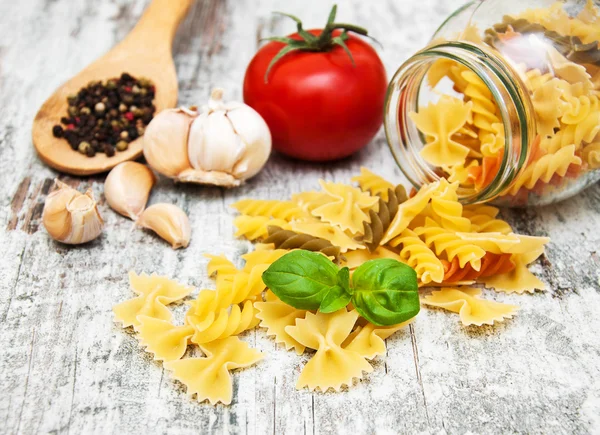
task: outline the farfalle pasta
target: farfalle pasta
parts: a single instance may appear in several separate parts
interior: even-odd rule
[[[115,319],[125,327],[134,326],[139,324],[138,316],[146,316],[168,321],[171,320],[171,314],[166,305],[182,299],[191,293],[193,289],[190,287],[182,285],[163,276],[149,275],[138,275],[131,271],[129,277],[131,288],[139,296],[123,302],[113,307]]]
[[[348,312],[345,308],[333,313],[327,314],[319,312],[315,314],[308,312],[304,319],[297,319],[294,326],[288,326],[284,329],[292,338],[307,348],[316,350],[316,352],[302,370],[297,383],[298,388],[308,387],[310,391],[318,388],[322,391],[326,391],[331,388],[337,391],[344,385],[352,385],[353,379],[360,379],[364,372],[369,373],[374,369],[359,352],[342,347],[342,344],[350,334],[358,318],[358,313],[353,310]]]
[[[320,181],[321,186],[328,199],[327,202],[312,209],[311,213],[323,221],[338,227],[344,231],[348,231],[354,234],[360,233],[363,228],[363,222],[370,220],[366,211],[374,207],[378,202],[378,198],[370,195],[357,188],[339,183],[335,183]]]
[[[486,324],[491,325],[496,322],[500,322],[512,317],[518,309],[516,306],[497,302],[480,298],[481,290],[474,288],[443,288],[423,298],[423,303],[427,305],[442,308],[459,314],[461,322],[466,326],[473,325],[480,326]]]
[[[365,262],[376,259],[394,259],[415,269],[419,287],[424,291],[423,304],[458,313],[464,325],[488,325],[511,318],[518,311],[516,306],[481,298],[481,289],[467,286],[476,283],[503,293],[523,293],[545,288],[543,283],[527,267],[543,253],[549,238],[515,234],[509,224],[499,218],[499,209],[488,205],[461,205],[458,200],[459,183],[442,180],[423,187],[408,198],[403,188],[363,168],[356,180],[360,187],[322,182],[323,192],[298,192],[289,201],[251,200],[236,203],[235,207],[245,218],[285,222],[291,229],[268,226],[266,236],[243,232],[242,236],[257,242],[255,250],[242,255],[240,259],[230,259],[222,255],[208,255],[207,274],[214,279],[214,288],[202,289],[187,302],[188,310],[177,323],[166,305],[190,296],[192,288],[163,277],[130,274],[131,285],[137,296],[114,307],[115,319],[124,326],[133,326],[141,346],[157,360],[200,401],[231,403],[233,391],[230,371],[257,363],[264,356],[239,339],[247,331],[258,327],[283,349],[310,357],[297,379],[297,388],[324,391],[350,386],[374,370],[369,360],[386,355],[386,340],[407,325],[378,326],[360,317],[352,304],[330,313],[297,309],[280,300],[263,282],[262,275],[273,263],[292,250],[303,249],[319,252],[349,269],[350,275]],[[339,222],[350,222],[354,225],[360,216],[362,229],[381,225],[380,229],[356,233]],[[337,202],[343,206],[338,212],[320,215],[319,208]],[[189,346],[196,346],[205,356],[196,359],[186,356]],[[437,289],[427,295],[428,288]]]
[[[233,391],[233,385],[230,370],[251,366],[263,358],[263,353],[251,348],[237,337],[231,337],[202,344],[200,348],[206,356],[202,358],[186,358],[164,363],[166,369],[172,372],[172,376],[186,386],[189,395],[195,395],[198,401],[208,400],[212,405],[220,402],[227,404],[231,403]]]
[[[307,311],[297,309],[286,304],[281,301],[271,292],[267,291],[264,302],[258,301],[254,305],[259,312],[255,315],[260,321],[260,326],[267,329],[266,334],[274,337],[276,343],[281,343],[285,345],[286,350],[294,349],[297,354],[302,354],[305,350],[305,346],[303,345],[286,332],[286,327],[295,325],[296,319],[301,319],[305,318]]]

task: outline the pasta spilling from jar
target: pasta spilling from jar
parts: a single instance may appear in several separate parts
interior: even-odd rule
[[[508,205],[526,205],[546,195],[556,195],[600,167],[600,30],[600,7],[589,1],[577,16],[568,15],[559,1],[549,8],[529,9],[517,15],[504,17],[501,22],[482,32],[473,23],[457,38],[476,45],[494,48],[507,62],[516,74],[532,106],[536,127],[530,139],[528,157],[510,184],[500,194]],[[500,181],[502,168],[507,165],[505,127],[501,112],[502,102],[495,98],[483,78],[462,64],[448,59],[434,61],[428,72],[427,85],[442,96],[408,115],[424,139],[425,144],[420,153],[424,161],[433,167],[438,174],[474,192],[480,192]]]
[[[383,327],[367,321],[352,303],[330,313],[296,308],[282,301],[264,283],[263,274],[271,265],[293,250],[300,249],[318,252],[353,272],[370,259],[392,258],[416,270],[422,304],[456,313],[463,325],[492,325],[512,317],[519,307],[483,296],[482,286],[503,293],[523,293],[545,288],[543,283],[527,267],[542,254],[549,238],[515,234],[508,223],[498,218],[499,209],[487,205],[462,206],[458,200],[457,184],[443,179],[407,196],[404,189],[363,168],[353,179],[359,186],[321,181],[319,190],[297,193],[287,200],[245,199],[232,204],[239,213],[235,220],[238,235],[256,243],[256,250],[242,255],[243,267],[222,255],[208,255],[208,274],[214,278],[214,289],[201,289],[195,298],[187,302],[189,308],[180,323],[174,320],[168,306],[189,296],[193,289],[164,277],[130,274],[130,284],[137,296],[114,306],[115,319],[125,327],[133,327],[142,346],[158,360],[200,401],[230,403],[233,395],[232,370],[247,367],[259,362],[265,355],[242,340],[243,333],[258,326],[286,350],[311,356],[298,377],[296,388],[324,391],[350,386],[375,369],[372,360],[386,355],[386,340],[413,320]],[[204,357],[186,357],[188,345],[198,346]]]

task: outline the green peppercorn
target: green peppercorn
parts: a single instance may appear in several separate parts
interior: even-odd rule
[[[117,150],[120,151],[125,151],[128,147],[129,146],[128,142],[122,140],[122,141],[117,142],[116,147]]]
[[[85,106],[80,109],[81,116],[82,115],[90,115],[91,113],[91,111],[89,107]]]
[[[132,88],[132,93],[135,94],[139,94],[140,92],[140,88],[136,85],[135,84]]]
[[[69,115],[73,117],[75,117],[79,115],[79,110],[76,108],[78,107],[70,106],[69,105],[68,111]]]
[[[127,107],[125,104],[121,103],[118,108],[119,111],[122,112],[126,112],[128,108]]]
[[[129,135],[127,131],[122,131],[120,134],[121,139],[128,139]]]
[[[120,125],[119,121],[117,120],[113,120],[111,121],[110,122],[110,123],[112,127],[117,127],[117,129]]]
[[[116,89],[117,87],[117,85],[116,81],[115,81],[111,79],[111,80],[108,81],[106,85],[107,89]]]
[[[89,148],[91,148],[91,144],[90,143],[86,141],[81,141],[78,147],[78,151],[83,154],[87,154]]]
[[[71,106],[75,105],[77,103],[77,99],[78,99],[77,95],[73,94],[72,94],[67,97],[68,104]]]
[[[142,88],[141,90],[140,88],[140,95],[142,96],[146,96],[148,92],[146,88]]]

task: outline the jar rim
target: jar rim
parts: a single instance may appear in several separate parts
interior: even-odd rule
[[[503,193],[511,184],[525,166],[530,148],[529,143],[535,135],[535,123],[530,99],[526,96],[525,87],[518,75],[492,48],[486,49],[467,41],[446,41],[433,44],[418,52],[404,63],[395,73],[388,87],[385,104],[384,126],[387,141],[396,162],[406,177],[417,188],[425,184],[442,178],[419,154],[416,143],[424,144],[423,136],[413,123],[409,123],[407,114],[412,111],[418,111],[419,94],[429,66],[438,59],[448,59],[464,66],[479,77],[491,93],[497,104],[503,125],[505,138],[504,153],[498,172],[492,181],[480,190],[461,187],[458,192],[461,202],[467,204],[491,201]]]

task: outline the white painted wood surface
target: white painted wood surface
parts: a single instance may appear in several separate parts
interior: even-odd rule
[[[600,260],[597,253],[600,243],[600,187],[596,185],[569,201],[540,209],[504,211],[503,216],[522,233],[552,237],[546,258],[534,268],[549,285],[548,292],[522,296],[486,293],[491,297],[523,307],[516,318],[497,327],[463,328],[454,314],[424,308],[413,326],[388,340],[388,355],[376,361],[374,373],[341,394],[295,391],[295,379],[306,360],[277,346],[260,331],[247,332],[245,339],[267,354],[263,362],[234,376],[234,401],[229,407],[198,404],[137,346],[136,339],[113,324],[111,307],[132,295],[127,284],[127,270],[159,272],[200,287],[212,285],[205,272],[205,253],[223,253],[238,259],[251,245],[233,238],[231,202],[243,197],[286,198],[293,192],[315,187],[320,177],[346,182],[364,164],[395,180],[403,181],[381,135],[356,157],[328,165],[305,165],[274,155],[264,171],[247,185],[236,190],[180,186],[163,179],[152,194],[151,202],[174,202],[187,210],[194,228],[190,248],[174,252],[154,235],[131,229],[131,222],[115,214],[101,201],[107,229],[98,241],[71,249],[51,241],[39,223],[43,202],[56,174],[36,158],[30,139],[30,126],[37,108],[58,85],[109,48],[132,27],[148,2],[144,0],[0,0],[0,250],[3,256],[0,271],[0,433],[62,433],[286,433],[591,433],[600,431]],[[174,49],[183,104],[203,102],[214,85],[226,87],[228,97],[239,99],[245,66],[255,51],[259,37],[293,31],[292,23],[270,15],[271,10],[284,10],[304,18],[309,27],[322,25],[332,3],[328,0],[198,0],[180,30]],[[381,54],[390,75],[407,56],[423,45],[441,22],[462,0],[339,0],[339,19],[363,25],[385,45]],[[103,178],[79,179],[60,177],[73,186],[92,187],[101,198]]]

